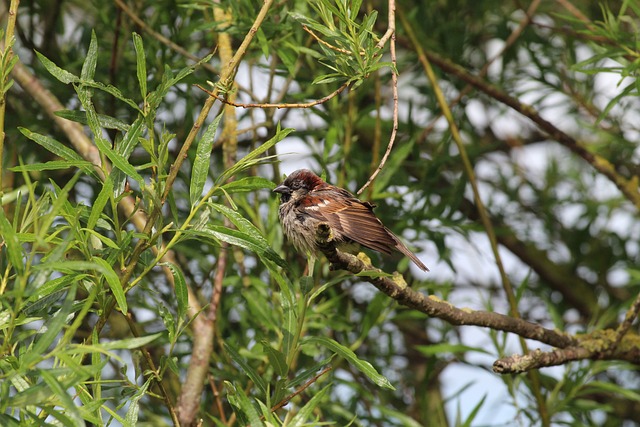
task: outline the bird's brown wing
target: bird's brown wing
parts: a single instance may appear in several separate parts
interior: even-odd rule
[[[367,202],[360,202],[344,190],[340,198],[331,197],[323,197],[322,191],[314,192],[313,197],[307,197],[301,207],[307,214],[321,221],[328,223],[337,238],[344,240],[351,240],[369,248],[389,255],[397,244],[397,240],[373,213],[373,205]]]

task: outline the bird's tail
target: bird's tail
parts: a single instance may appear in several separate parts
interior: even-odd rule
[[[403,244],[397,236],[390,232],[394,239],[396,243],[396,249],[405,255],[416,265],[423,271],[428,272],[429,270],[416,255]]]

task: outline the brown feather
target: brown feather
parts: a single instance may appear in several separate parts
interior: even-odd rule
[[[282,193],[280,215],[285,231],[297,247],[311,250],[314,242],[312,221],[328,223],[337,241],[346,242],[354,241],[370,249],[389,254],[395,249],[407,256],[424,271],[430,270],[401,242],[399,238],[383,225],[373,212],[374,205],[368,202],[362,202],[346,190],[328,184],[310,171],[302,169],[291,173],[284,182],[273,191]],[[296,212],[305,214],[299,218]],[[298,231],[304,230],[304,235]],[[309,217],[311,221],[304,220]]]

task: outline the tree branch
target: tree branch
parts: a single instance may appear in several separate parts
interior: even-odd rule
[[[534,323],[497,313],[458,308],[432,295],[428,296],[409,288],[403,278],[399,273],[390,278],[382,271],[373,267],[356,256],[338,251],[330,235],[330,231],[327,224],[321,224],[316,231],[316,240],[321,251],[332,264],[332,268],[346,270],[372,284],[382,292],[397,301],[402,305],[418,310],[430,316],[444,320],[453,325],[474,325],[516,334],[524,338],[532,339],[556,347],[563,348],[578,344],[576,338],[556,330],[547,329]]]
[[[453,325],[472,325],[515,334],[523,338],[532,339],[558,348],[545,353],[539,349],[525,355],[514,355],[497,360],[493,367],[494,372],[502,374],[527,372],[538,368],[560,365],[571,361],[587,359],[598,360],[621,360],[640,365],[640,336],[628,333],[620,339],[618,331],[610,329],[602,330],[579,336],[573,336],[561,331],[548,329],[531,322],[497,313],[457,307],[432,295],[428,296],[409,288],[402,276],[397,273],[391,276],[371,265],[359,257],[338,251],[328,224],[322,223],[316,228],[316,242],[321,252],[326,256],[334,270],[340,269],[348,271],[372,284],[379,290],[404,306],[418,310],[432,317],[441,319]]]
[[[535,369],[560,365],[572,361],[588,359],[595,360],[619,360],[626,361],[636,364],[640,364],[640,336],[633,334],[628,334],[616,345],[618,335],[615,330],[607,329],[598,331],[578,337],[577,345],[545,352],[538,349],[526,355],[514,355],[497,360],[493,366],[493,371],[502,374],[522,373]]]

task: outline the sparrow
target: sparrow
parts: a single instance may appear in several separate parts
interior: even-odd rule
[[[279,209],[279,218],[286,236],[300,252],[317,253],[316,232],[317,226],[323,223],[328,225],[334,240],[341,244],[349,244],[355,242],[365,247],[388,255],[395,249],[407,256],[423,271],[430,270],[379,220],[373,212],[375,205],[358,199],[347,190],[328,184],[310,170],[302,169],[293,172],[272,191],[281,194],[281,203]]]

